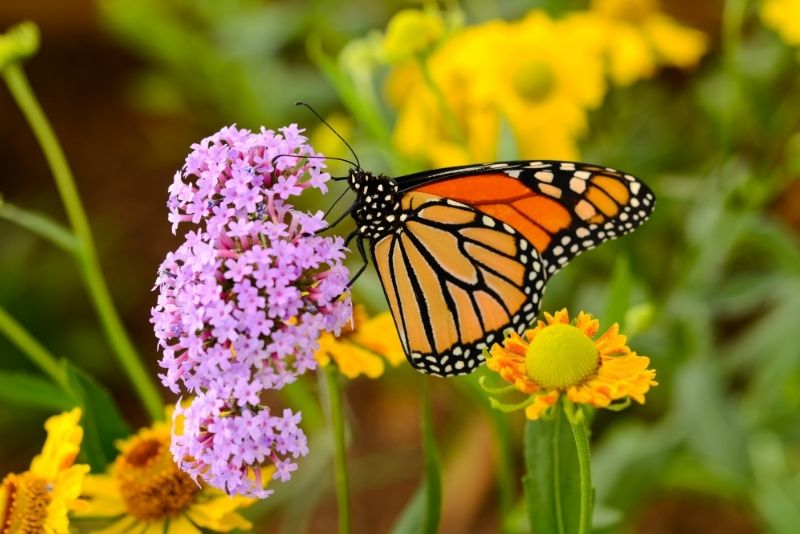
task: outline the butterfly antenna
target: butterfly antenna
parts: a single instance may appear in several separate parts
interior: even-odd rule
[[[349,190],[348,188],[345,188],[342,192],[326,211],[323,216],[324,219],[328,219],[327,218],[331,213],[337,204],[342,200],[345,195]]]
[[[341,140],[350,151],[354,157],[356,161],[356,167],[360,169],[361,168],[359,159],[352,147],[321,115],[312,107],[307,103],[303,101],[298,101],[294,103],[297,106],[301,106],[305,107],[310,111],[326,126]],[[336,159],[335,157],[330,159]]]
[[[358,165],[352,161],[347,159],[343,158],[328,156],[313,156],[298,154],[278,154],[271,160],[271,164],[274,169],[275,163],[279,158],[286,157],[292,157],[310,159],[327,159],[341,161],[349,164],[349,165],[358,167]]]

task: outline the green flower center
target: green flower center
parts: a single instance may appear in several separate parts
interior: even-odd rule
[[[526,367],[528,375],[541,387],[547,389],[563,389],[580,384],[595,373],[600,363],[600,354],[592,339],[575,326],[567,324],[554,324],[546,327],[539,331],[529,346],[526,353]]]
[[[556,84],[555,74],[552,66],[542,61],[536,60],[525,63],[518,68],[514,74],[512,83],[515,90],[523,99],[533,102],[538,102],[547,98],[553,90]]]

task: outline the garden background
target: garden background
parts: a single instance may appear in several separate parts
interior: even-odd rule
[[[637,353],[649,355],[660,385],[640,404],[619,413],[597,412],[592,428],[594,482],[597,490],[596,530],[606,532],[795,532],[800,522],[800,344],[796,338],[800,315],[800,4],[789,0],[663,1],[656,0],[452,2],[424,6],[396,1],[284,1],[115,0],[0,2],[0,29],[30,18],[41,28],[41,47],[25,68],[65,150],[91,222],[102,267],[121,317],[150,373],[158,373],[158,355],[149,318],[157,266],[178,243],[167,224],[166,191],[192,144],[230,123],[253,129],[299,123],[318,152],[350,158],[345,146],[295,100],[310,102],[353,146],[365,169],[397,175],[436,166],[500,159],[565,159],[598,163],[632,172],[653,188],[660,203],[650,221],[634,234],[577,258],[549,283],[542,310],[587,310],[605,322],[621,321]],[[442,532],[526,532],[520,484],[498,490],[498,478],[522,476],[522,413],[497,418],[469,379],[428,380],[403,363],[374,378],[361,377],[345,382],[354,531],[386,532],[396,525],[421,482],[420,381],[429,380],[443,482]],[[133,429],[149,422],[110,348],[74,264],[63,251],[13,222],[8,210],[0,223],[0,305],[49,350],[87,371],[108,389]],[[258,532],[329,532],[337,517],[325,405],[316,398],[325,384],[312,373],[280,393],[279,401],[302,409],[311,450],[290,483],[275,485],[276,494],[245,511]],[[63,209],[37,142],[6,89],[0,91],[0,190],[4,202],[65,221]],[[0,472],[23,471],[44,440],[42,425],[59,403],[0,392]],[[17,347],[0,335],[3,384],[38,372]],[[354,299],[376,314],[386,306],[373,269],[354,287]],[[327,209],[340,189],[306,200],[308,208]],[[473,105],[481,87],[501,88],[491,104]],[[601,63],[584,59],[592,47],[605,47]],[[397,12],[416,9],[420,20],[402,21]],[[500,43],[520,56],[494,54],[492,44]],[[346,174],[347,165],[330,162],[332,174]],[[525,71],[528,51],[536,58],[536,69]],[[164,402],[177,398],[163,388]]]

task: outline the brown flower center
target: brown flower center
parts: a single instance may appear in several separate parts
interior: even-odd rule
[[[19,474],[10,474],[4,479],[0,488],[0,497],[5,497],[5,507],[0,510],[0,534],[38,534],[44,531],[44,526],[47,515],[47,508],[51,500],[46,481],[30,472]]]
[[[168,450],[168,435],[161,439],[154,437],[137,437],[131,447],[119,457],[114,469],[114,475],[129,514],[140,519],[147,520],[161,519],[176,516],[190,506],[201,489],[191,478],[177,467]]]

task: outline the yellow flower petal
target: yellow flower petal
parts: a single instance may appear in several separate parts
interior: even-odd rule
[[[83,486],[82,495],[87,498],[87,506],[83,509],[76,512],[76,515],[80,517],[115,517],[124,514],[126,510],[124,502],[119,492],[119,488],[113,477],[109,475],[90,475],[85,480]]]
[[[665,63],[684,69],[695,66],[707,50],[707,37],[703,32],[679,25],[671,18],[661,14],[653,14],[644,23],[643,30],[650,40],[655,50]]]
[[[384,364],[380,357],[350,342],[340,342],[329,348],[328,352],[336,363],[341,373],[348,378],[353,379],[362,374],[374,379],[384,372]]]
[[[785,42],[791,45],[800,45],[800,0],[766,0],[761,3],[760,14],[764,24],[777,32]]]
[[[387,311],[379,314],[362,324],[355,333],[353,339],[360,345],[374,352],[383,356],[395,367],[405,360],[405,354],[390,312]]]
[[[47,437],[41,453],[34,458],[31,463],[30,471],[48,481],[55,480],[58,472],[71,466],[79,451],[84,430],[78,425],[81,415],[81,411],[78,407],[68,412],[51,417],[45,422],[45,428],[47,432]]]
[[[377,378],[385,371],[384,357],[393,365],[397,365],[406,358],[391,315],[387,311],[369,320],[363,306],[355,306],[352,327],[342,331],[338,339],[330,334],[323,334],[319,340],[319,348],[315,354],[316,360],[323,366],[328,366],[332,359],[341,373],[352,380],[362,374],[372,378]]]
[[[168,534],[200,534],[203,532],[195,526],[190,520],[190,519],[182,515],[170,521]]]
[[[134,529],[140,521],[132,516],[124,516],[124,517],[108,526],[97,530],[92,530],[93,534],[129,534],[140,531],[141,527],[138,529]]]
[[[560,395],[558,391],[554,390],[541,395],[537,395],[533,403],[525,408],[526,417],[531,420],[538,420],[546,410],[554,405],[558,400]]]

